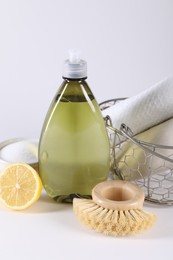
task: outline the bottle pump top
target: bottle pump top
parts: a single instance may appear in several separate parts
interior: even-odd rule
[[[69,53],[69,58],[65,61],[64,66],[63,76],[64,78],[75,79],[86,78],[87,76],[87,65],[86,61],[82,60],[80,57],[80,53],[78,51],[74,50],[70,50]]]

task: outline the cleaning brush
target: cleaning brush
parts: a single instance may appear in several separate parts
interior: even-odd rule
[[[73,201],[73,208],[76,215],[81,222],[95,231],[103,233],[107,235],[120,236],[128,235],[141,232],[151,227],[155,220],[155,215],[151,213],[145,212],[143,209],[144,196],[144,192],[137,186],[129,182],[120,180],[110,180],[98,184],[93,188],[92,193],[92,199],[94,200],[75,198]]]

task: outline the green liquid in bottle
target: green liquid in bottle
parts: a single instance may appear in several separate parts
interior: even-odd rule
[[[53,101],[47,115],[43,127],[39,147],[39,172],[44,186],[49,196],[58,201],[64,201],[71,202],[74,197],[89,197],[91,194],[92,188],[98,183],[106,180],[109,172],[109,154],[110,154],[108,137],[104,122],[98,105],[94,97],[85,80],[71,80],[65,79],[59,91]]]

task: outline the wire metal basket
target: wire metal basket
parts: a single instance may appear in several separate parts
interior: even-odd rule
[[[145,194],[145,199],[149,201],[154,203],[161,204],[173,205],[173,146],[155,144],[148,142],[143,141],[138,139],[133,133],[129,127],[122,123],[120,129],[115,129],[112,125],[111,118],[106,115],[105,120],[110,142],[111,150],[111,168],[110,179],[121,179],[131,181],[137,184],[144,190]],[[101,110],[104,110],[117,103],[121,101],[126,98],[122,98],[120,99],[114,99],[102,102],[100,105]]]

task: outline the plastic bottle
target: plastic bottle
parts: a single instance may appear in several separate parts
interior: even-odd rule
[[[78,51],[71,51],[69,59],[65,61],[63,77],[64,81],[54,98],[47,114],[43,127],[39,145],[39,172],[44,186],[49,196],[58,201],[62,201],[71,202],[74,197],[87,197],[91,195],[92,188],[98,183],[107,179],[109,170],[109,163],[110,157],[109,142],[105,124],[98,105],[86,81],[87,75],[87,65],[85,61],[80,59]]]

